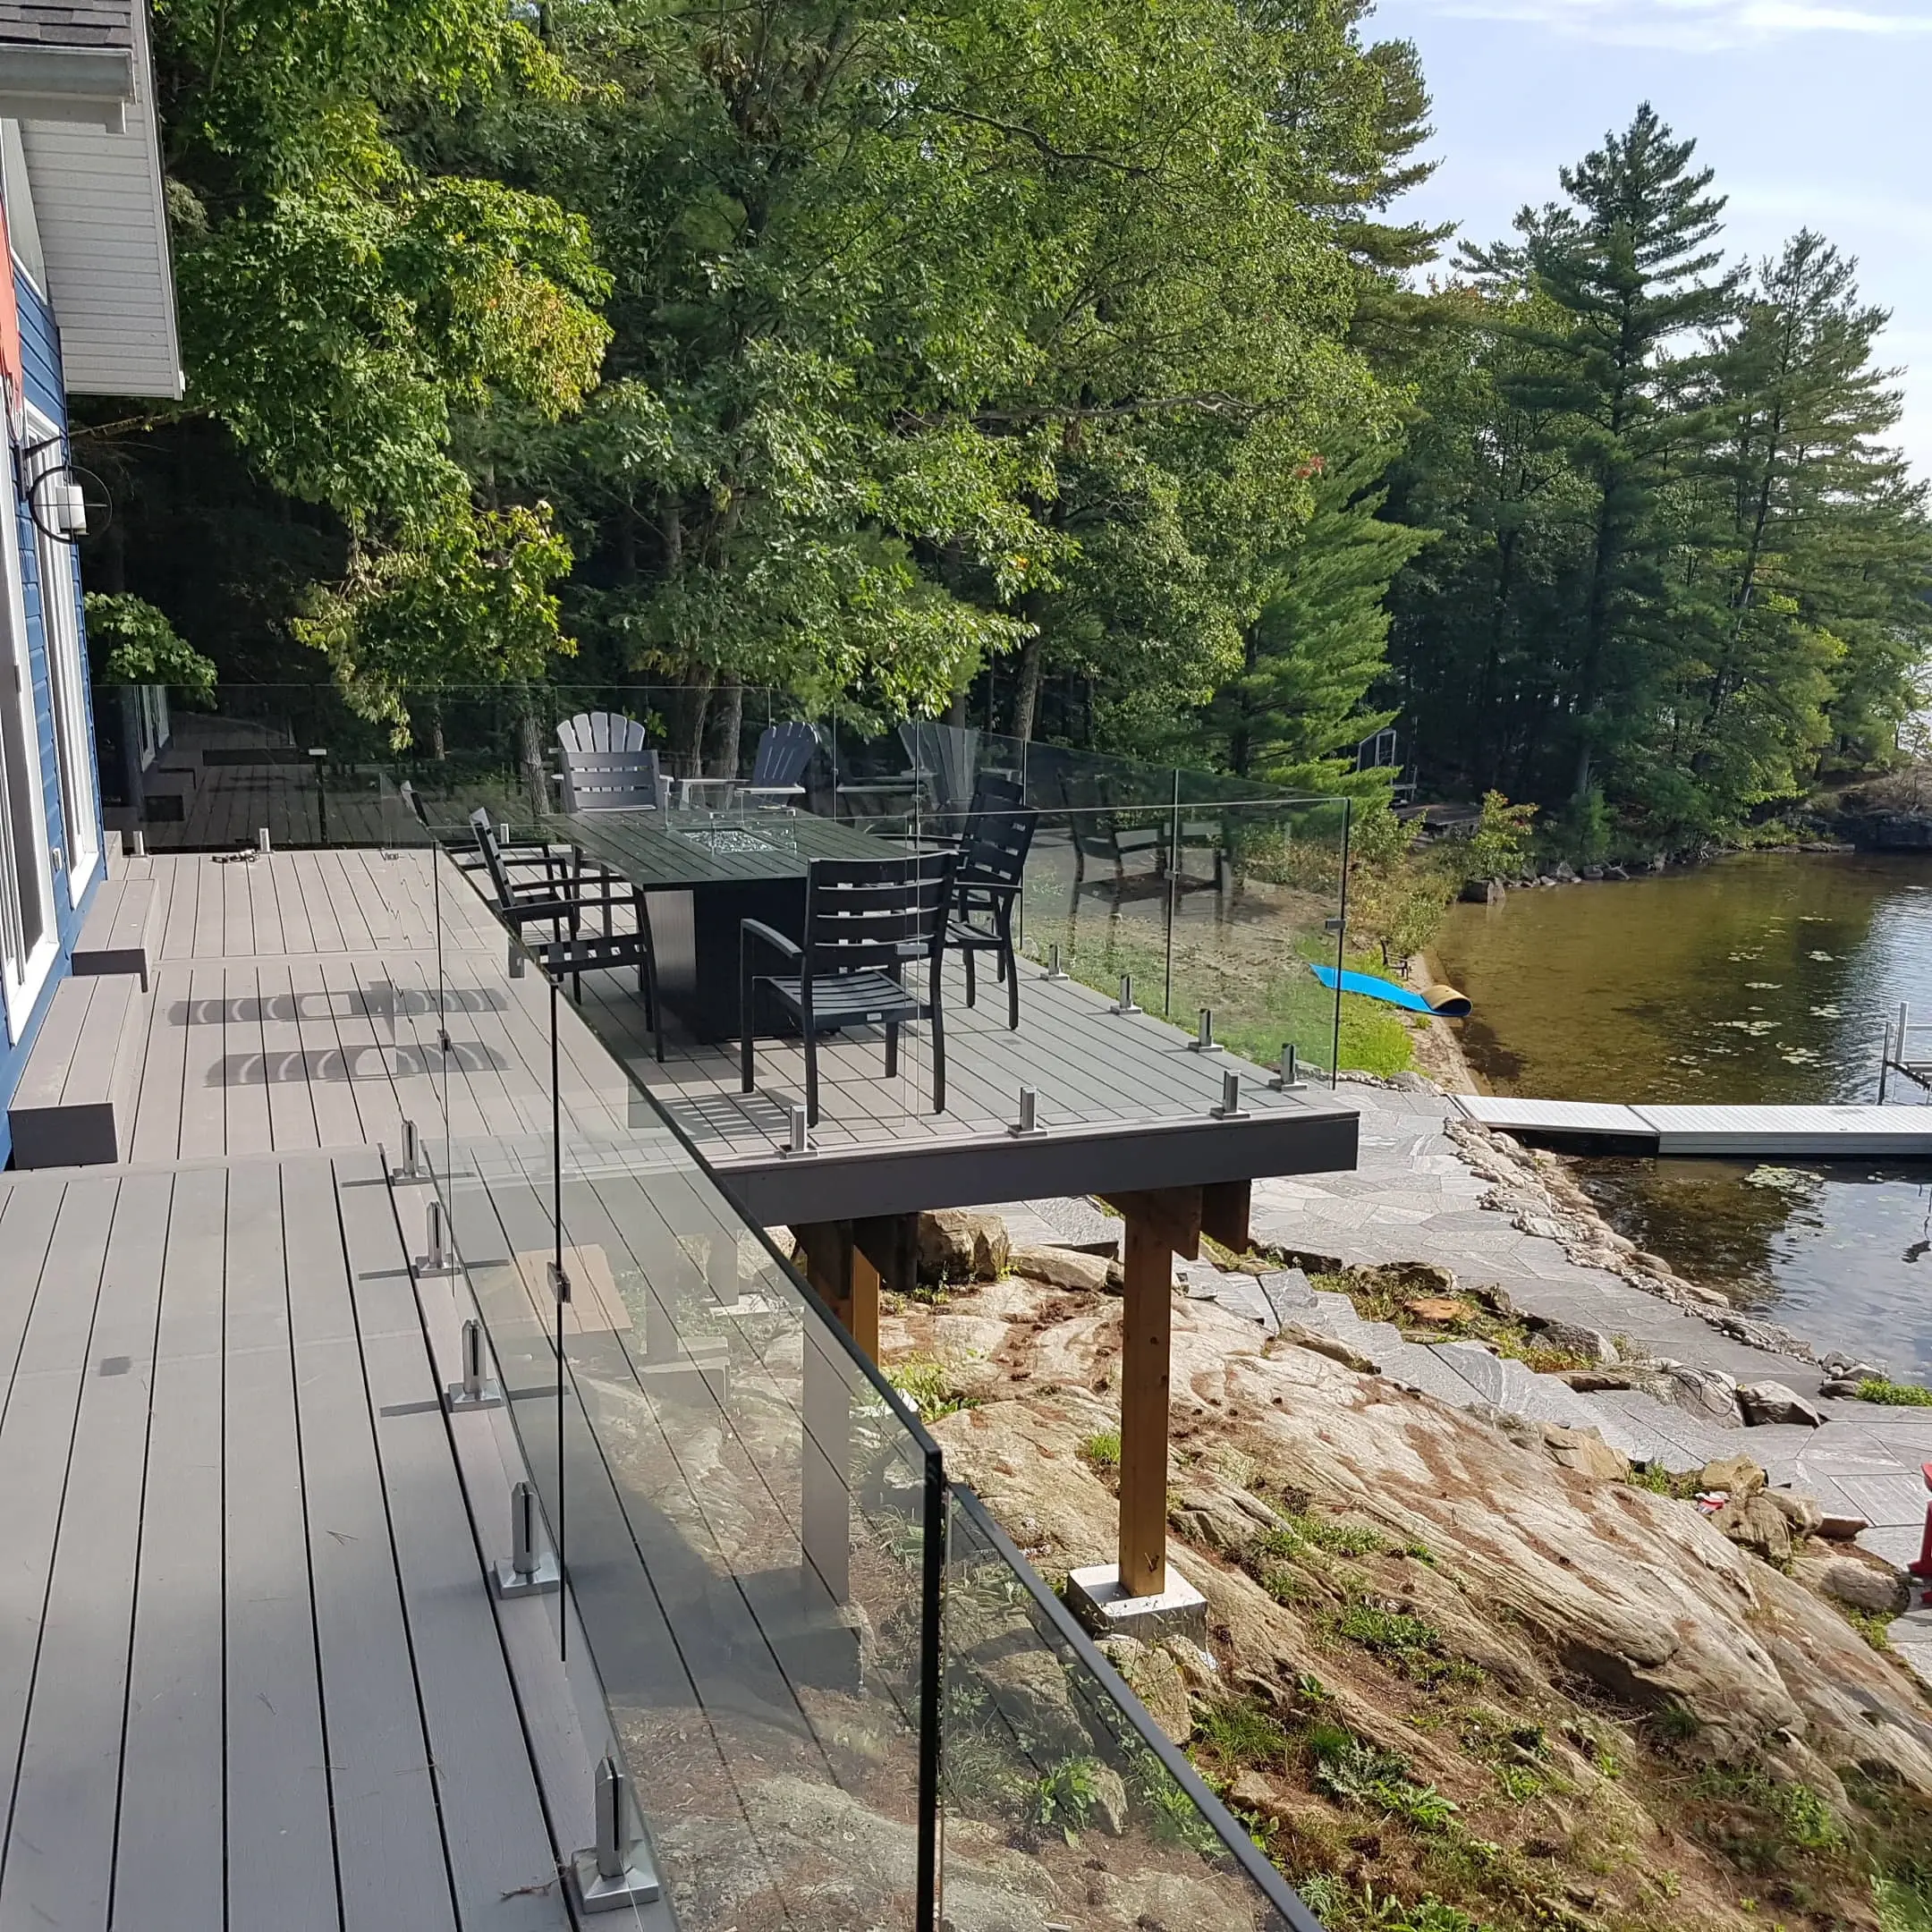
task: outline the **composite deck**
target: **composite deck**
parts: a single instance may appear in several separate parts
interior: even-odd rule
[[[613,1741],[623,1744],[679,1922],[693,1932],[832,1932],[910,1920],[921,1462],[882,1424],[882,1405],[598,1038],[636,1050],[640,1016],[624,975],[591,975],[582,1011],[510,962],[505,937],[464,874],[421,849],[157,856],[130,866],[162,899],[130,1158],[118,1166],[0,1175],[0,1450],[11,1519],[0,1568],[0,1927],[541,1928],[572,1924],[558,1862],[591,1840],[590,1766]],[[897,1089],[880,1082],[877,1041],[861,1033],[826,1047],[826,1154],[783,1218],[827,1213],[837,1144],[888,1162],[894,1148],[1050,1160],[1055,1134],[1097,1149],[1123,1122],[1180,1134],[1333,1134],[1353,1118],[1321,1096],[1268,1096],[1244,1068],[1253,1122],[1215,1122],[1223,1057],[1190,1055],[1154,1021],[1106,1015],[1097,996],[1028,980],[1018,1037],[996,994],[954,1015],[952,1110],[935,1119],[916,1036]],[[674,1044],[665,1091],[682,1123],[738,1175],[780,1174],[798,1048],[776,1040],[760,1049],[764,1092],[747,1106],[714,1050]],[[569,1595],[497,1603],[484,1580],[507,1546],[509,1487],[521,1475],[568,1503]],[[387,1178],[407,1119],[445,1170],[462,1275],[412,1275],[426,1241],[428,1191]],[[451,1417],[439,1402],[471,1309],[486,1318],[506,1406]],[[552,1012],[558,1021],[568,1384],[556,1387],[547,1266],[559,1242],[550,1152]],[[1021,1143],[1004,1131],[1022,1077],[1041,1089],[1045,1139]]]
[[[510,1674],[390,1192],[372,1152],[266,1162],[0,1177],[0,1449],[11,1523],[0,1577],[0,1756],[11,1790],[0,1862],[0,1924],[26,1927],[547,1928],[570,1924],[556,1883],[557,1853]]]
[[[452,1283],[413,1280],[428,1197],[387,1178],[405,1117],[428,1135],[518,1133],[549,1124],[548,988],[508,976],[503,936],[452,868],[439,919],[428,854],[371,850],[124,860],[164,901],[136,1085],[134,1145],[119,1165],[0,1174],[0,1453],[10,1517],[0,1582],[0,1925],[148,1928],[548,1928],[572,1926],[558,1864],[592,1838],[590,1767],[613,1738],[595,1680],[560,1663],[556,1599],[494,1603],[486,1572],[507,1548],[509,1487],[529,1466],[506,1411],[445,1418],[439,1394],[458,1370],[461,1304]],[[625,1120],[628,1083],[579,1026],[564,1061],[564,1115],[575,1131],[612,1131]],[[446,1059],[436,1038],[437,985],[453,1037]]]

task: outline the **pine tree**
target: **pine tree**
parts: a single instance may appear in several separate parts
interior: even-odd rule
[[[1324,467],[1315,487],[1312,511],[1304,525],[1258,580],[1259,602],[1241,631],[1241,668],[1218,689],[1206,716],[1230,770],[1299,789],[1335,789],[1352,767],[1336,758],[1391,721],[1393,713],[1365,710],[1364,699],[1385,668],[1390,582],[1432,534],[1380,519],[1387,491],[1379,482],[1386,453],[1372,447]]]
[[[1718,240],[1724,199],[1708,193],[1714,171],[1691,169],[1695,141],[1679,141],[1647,102],[1627,129],[1559,176],[1571,204],[1522,210],[1516,225],[1523,243],[1470,253],[1466,265],[1484,280],[1526,281],[1565,312],[1567,327],[1532,333],[1546,364],[1517,379],[1515,402],[1562,414],[1569,458],[1596,486],[1589,564],[1576,628],[1571,731],[1575,753],[1572,794],[1580,804],[1590,796],[1597,761],[1641,711],[1640,691],[1657,668],[1657,643],[1668,623],[1662,565],[1674,537],[1665,491],[1696,429],[1680,398],[1688,371],[1679,350],[1725,318],[1734,302],[1740,274],[1723,270]]]

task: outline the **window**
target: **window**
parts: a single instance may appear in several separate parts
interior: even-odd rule
[[[82,663],[76,563],[73,546],[35,527],[35,547],[65,834],[69,904],[76,905],[90,881],[100,857],[100,824],[91,747],[88,689]],[[64,454],[57,429],[45,419],[30,411],[29,434],[33,442],[52,441],[37,460],[40,474],[60,467]]]

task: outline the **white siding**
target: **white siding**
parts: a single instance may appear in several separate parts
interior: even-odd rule
[[[144,10],[139,9],[135,48],[137,102],[130,108],[123,134],[70,123],[25,122],[21,130],[46,268],[47,292],[60,327],[66,386],[73,394],[179,396],[182,384]]]

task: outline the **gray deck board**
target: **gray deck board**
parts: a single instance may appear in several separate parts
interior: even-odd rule
[[[462,1925],[499,1932],[547,1932],[568,1923],[556,1885],[555,1859],[530,1763],[521,1751],[516,1706],[503,1675],[477,1666],[499,1643],[483,1577],[485,1559],[467,1521],[432,1369],[391,1203],[372,1157],[343,1166],[342,1209],[380,1456],[444,1823],[453,1849],[453,1871]],[[507,1496],[496,1500],[507,1530]],[[455,1418],[467,1427],[484,1419]]]
[[[140,1543],[148,1428],[148,1394],[172,1189],[165,1176],[137,1175],[120,1182],[82,1377],[50,1589],[0,1879],[0,1923],[106,1928],[111,1909],[123,1717],[129,1665],[130,1603]]]
[[[323,1724],[289,1313],[286,1240],[280,1212],[281,1170],[243,1165],[234,1169],[228,1211],[224,1398],[228,1903],[231,1923],[319,1932],[339,1924],[326,1741]]]
[[[429,1932],[455,1923],[422,1718],[398,1587],[392,1528],[378,1463],[332,1170],[318,1163],[296,1163],[281,1170],[303,1492],[309,1523],[308,1548],[328,1742],[329,1781],[344,1932],[374,1932],[400,1924]]]
[[[129,1922],[184,1928],[221,1926],[225,1914],[225,1764],[223,1674],[223,1306],[228,1175],[210,1170],[180,1174],[174,1182],[159,1323],[151,1369],[148,1473],[134,1599],[115,1874]]]

